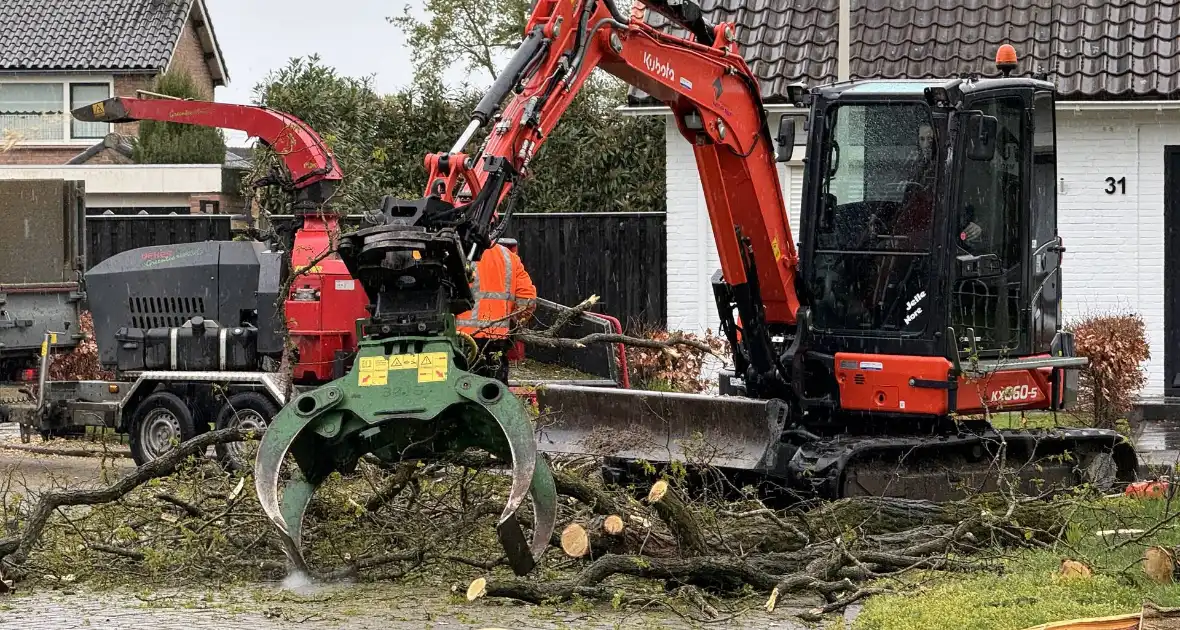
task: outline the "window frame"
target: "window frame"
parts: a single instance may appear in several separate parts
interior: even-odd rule
[[[57,84],[62,86],[62,106],[65,113],[62,122],[62,139],[49,140],[39,139],[17,141],[15,147],[92,146],[102,141],[103,137],[113,131],[113,123],[105,123],[108,130],[100,137],[73,137],[73,118],[69,114],[72,109],[73,85],[108,85],[107,99],[115,94],[114,75],[81,75],[55,76],[42,74],[28,76],[8,76],[0,77],[0,85],[15,84]]]

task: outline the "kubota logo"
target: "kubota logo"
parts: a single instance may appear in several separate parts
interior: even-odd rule
[[[658,58],[653,56],[649,53],[645,52],[643,56],[643,60],[646,68],[653,73],[663,78],[674,81],[676,77],[675,71],[667,63],[661,62]]]
[[[1039,390],[1026,384],[1018,386],[1009,386],[990,392],[990,403],[1033,400],[1037,399]]]

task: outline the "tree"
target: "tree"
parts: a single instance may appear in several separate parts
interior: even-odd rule
[[[226,149],[225,140],[220,129],[180,123],[144,120],[139,123],[139,134],[137,140],[133,141],[133,159],[140,164],[222,164],[225,160]],[[202,97],[191,76],[181,70],[171,70],[156,79],[153,89],[156,93],[185,99],[201,99]]]
[[[523,183],[516,210],[524,212],[611,211],[663,211],[666,207],[664,121],[657,117],[625,117],[614,109],[625,103],[627,87],[623,82],[596,69],[590,77],[530,164],[530,177]],[[469,71],[495,77],[512,49],[520,43],[531,2],[527,0],[425,0],[426,19],[415,18],[407,5],[402,16],[387,19],[404,31],[416,65],[415,86],[441,86],[443,72],[459,62]],[[623,13],[630,11],[630,0],[616,2]],[[461,130],[465,121],[451,128],[451,138]],[[450,142],[437,143],[429,152],[444,149]]]
[[[354,211],[371,208],[387,186],[374,162],[378,131],[384,110],[383,99],[373,90],[370,77],[358,78],[340,76],[333,68],[323,65],[316,54],[306,58],[292,58],[285,67],[272,72],[254,88],[254,103],[291,114],[301,119],[319,133],[338,161],[345,177],[332,202]],[[273,151],[260,147],[256,150],[254,170],[251,181],[269,173],[279,162]],[[280,212],[287,199],[270,191],[260,197],[261,210],[269,213]]]
[[[421,21],[409,14],[389,20],[405,30],[419,71],[412,85],[383,97],[373,89],[370,79],[343,77],[315,57],[292,59],[287,66],[271,74],[255,88],[255,102],[298,116],[321,134],[341,164],[345,179],[332,202],[352,214],[377,207],[383,194],[412,198],[422,195],[426,184],[425,155],[449,149],[470,119],[470,113],[484,91],[467,86],[448,89],[439,78],[450,61],[465,61],[469,70],[498,70],[497,54],[519,43],[527,1],[523,0],[427,0],[428,19]],[[526,179],[521,183],[515,212],[615,211],[662,211],[665,207],[664,164],[664,121],[656,117],[627,117],[614,110],[625,101],[626,85],[611,76],[594,72],[530,164]],[[275,162],[263,152],[256,154],[256,176],[264,175]],[[284,199],[270,195],[264,197],[263,210],[276,211]],[[476,151],[487,135],[484,128],[467,146],[468,153]]]
[[[401,16],[386,18],[405,33],[414,63],[416,83],[439,83],[444,71],[461,58],[468,71],[483,73],[493,79],[501,65],[497,58],[501,54],[515,48],[520,40],[529,6],[530,0],[496,0],[485,2],[469,0],[426,0],[425,8],[428,18],[422,21],[411,14],[410,6],[406,5]]]

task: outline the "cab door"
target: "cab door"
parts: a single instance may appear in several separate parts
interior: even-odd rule
[[[1054,98],[1052,92],[1045,90],[1034,92],[1030,117],[1032,122],[1031,137],[1032,151],[1030,205],[1030,286],[1033,292],[1031,303],[1030,322],[1032,354],[1049,353],[1052,342],[1061,323],[1061,262],[1063,250],[1057,227],[1057,165]]]

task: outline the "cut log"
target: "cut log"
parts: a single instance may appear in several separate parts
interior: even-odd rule
[[[683,555],[708,555],[709,547],[698,523],[678,491],[673,488],[666,480],[658,480],[652,487],[646,499],[654,508],[659,516],[670,529],[680,545]]]
[[[487,579],[480,577],[482,578],[477,578],[471,582],[467,590],[466,595],[468,601],[473,601],[484,596],[486,593],[486,589]]]
[[[575,558],[585,557],[591,553],[591,541],[586,529],[582,525],[575,523],[571,523],[562,531],[561,538],[561,547],[568,556]]]
[[[1084,563],[1069,559],[1063,559],[1059,571],[1060,576],[1065,579],[1070,579],[1087,578],[1092,577],[1093,573],[1091,569]]]
[[[1175,550],[1157,546],[1146,548],[1143,560],[1144,573],[1152,580],[1160,583],[1172,583],[1175,579],[1177,568],[1177,555]]]
[[[605,553],[626,553],[627,544],[623,536],[624,528],[622,519],[616,515],[594,517],[586,526],[573,522],[561,533],[561,547],[569,557],[580,558],[585,557],[594,558],[599,557]]]
[[[584,525],[580,523],[572,523],[561,533],[560,546],[567,555],[574,558],[596,559],[607,554],[642,554],[656,557],[668,557],[676,555],[676,543],[668,539],[666,535],[634,528],[626,528],[622,519],[616,515],[594,517]]]

